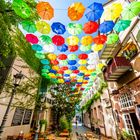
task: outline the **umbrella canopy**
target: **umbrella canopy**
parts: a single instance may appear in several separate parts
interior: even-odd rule
[[[93,42],[96,44],[104,44],[106,42],[107,38],[105,35],[100,35],[96,36],[94,39],[93,37]]]
[[[77,62],[81,65],[85,65],[87,62],[87,60],[80,60]]]
[[[131,21],[129,20],[119,20],[115,25],[113,29],[118,32],[124,31],[124,30],[130,26]]]
[[[75,54],[69,54],[68,57],[69,60],[73,60],[77,59],[77,55]]]
[[[61,52],[66,52],[68,50],[68,46],[64,44],[61,46],[57,47],[57,49]]]
[[[75,45],[78,45],[79,41],[79,38],[76,36],[71,36],[67,38],[67,41],[68,45],[73,45],[71,46]]]
[[[75,66],[70,66],[69,69],[72,70],[77,70],[77,67]]]
[[[33,44],[37,44],[39,40],[38,40],[37,36],[36,36],[32,34],[26,34],[26,40],[31,43]]]
[[[68,17],[73,21],[81,19],[85,11],[85,8],[82,3],[78,2],[76,2],[72,4],[68,9]]]
[[[45,64],[50,64],[50,61],[46,59],[42,59],[41,62],[42,64],[47,65]]]
[[[104,11],[103,6],[101,3],[97,3],[95,2],[93,3],[87,7],[87,10],[85,15],[87,19],[91,21],[95,21],[101,18],[103,11]]]
[[[114,20],[119,17],[122,11],[122,7],[121,3],[113,3],[113,4],[107,7],[104,12],[103,16],[105,20]]]
[[[95,65],[88,65],[87,68],[89,70],[94,70],[95,69]]]
[[[66,30],[64,25],[62,23],[58,22],[54,22],[51,26],[53,32],[57,34],[64,34]]]
[[[57,56],[55,54],[51,53],[49,53],[48,56],[49,59],[52,60],[56,60]]]
[[[75,60],[69,60],[68,63],[70,65],[74,65],[78,62]]]
[[[73,72],[71,70],[67,70],[66,69],[65,74],[71,74]]]
[[[65,42],[65,41],[63,37],[59,35],[56,35],[52,37],[52,39],[53,43],[57,46],[62,46]]]
[[[107,33],[113,30],[113,28],[115,24],[113,21],[104,21],[104,22],[100,24],[99,29],[100,32],[103,33]]]
[[[57,58],[61,60],[66,60],[67,59],[67,55],[63,54],[59,54]]]
[[[88,55],[86,54],[79,54],[78,58],[81,59],[87,59],[88,57]]]
[[[40,59],[44,59],[45,57],[45,55],[44,54],[40,52],[36,52],[35,55],[36,57]]]
[[[49,34],[51,30],[50,25],[44,21],[39,21],[35,23],[37,24],[36,25],[37,31],[43,34]]]
[[[79,70],[73,70],[74,75],[75,74],[78,74],[79,72]]]
[[[21,24],[24,30],[25,30],[30,33],[33,33],[37,31],[37,29],[34,22],[27,20],[25,20],[21,22]]]
[[[68,68],[67,66],[62,66],[64,67],[59,68],[64,71],[69,69]]]
[[[83,29],[83,31],[87,34],[91,34],[97,31],[98,27],[98,24],[97,23],[93,21],[88,21],[90,22],[85,23]]]
[[[67,60],[62,60],[58,62],[61,64],[59,65],[63,66],[67,66],[68,64]]]
[[[13,0],[12,7],[16,14],[22,18],[25,19],[29,18],[31,14],[31,10],[29,6],[22,0]]]
[[[139,14],[140,12],[140,1],[134,1],[136,2],[132,2],[124,8],[121,14],[122,15],[122,19],[127,20],[129,20],[133,18]]]
[[[51,44],[47,45],[44,45],[43,48],[42,52],[46,53],[50,52],[54,52],[55,50],[54,46]]]
[[[87,70],[86,66],[79,66],[78,70],[83,71],[83,70]]]
[[[95,44],[92,46],[92,50],[95,52],[99,52],[98,51],[102,50],[103,46],[104,48],[103,44],[97,44],[99,45]]]
[[[93,40],[92,36],[83,36],[81,40],[81,44],[84,46],[87,46],[92,44]]]
[[[36,51],[41,51],[42,50],[42,46],[41,46],[38,44],[34,44],[33,46],[32,44],[32,49]]]
[[[73,35],[79,35],[82,31],[82,24],[76,23],[69,23],[67,27],[68,32]]]
[[[59,70],[59,66],[52,66],[52,69],[58,71]]]
[[[44,64],[43,69],[48,69],[48,70],[52,68],[48,65],[45,65]]]
[[[41,43],[46,44],[48,45],[52,43],[52,41],[51,37],[50,37],[46,35],[41,35],[39,38],[41,42]]]
[[[110,44],[115,44],[119,39],[118,35],[114,33],[111,34],[110,33],[107,37],[107,41],[106,44],[112,45]]]
[[[79,46],[77,45],[70,45],[69,47],[68,45],[68,49],[70,52],[74,52],[78,50]]]
[[[51,60],[51,64],[56,65],[60,64],[59,63],[59,61],[57,60]]]
[[[81,44],[80,49],[81,51],[86,52],[90,50],[91,50],[91,45],[84,46],[82,45]]]
[[[48,20],[52,19],[53,16],[54,18],[54,10],[51,5],[47,2],[39,2],[36,7],[38,15],[43,19]]]

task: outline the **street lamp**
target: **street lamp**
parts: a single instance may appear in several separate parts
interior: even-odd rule
[[[11,95],[9,102],[7,106],[7,108],[2,121],[0,128],[0,140],[1,140],[1,135],[5,126],[5,125],[8,115],[12,101],[16,92],[16,88],[18,87],[20,83],[22,78],[23,78],[23,74],[21,72],[20,70],[20,72],[14,75],[13,78],[13,86],[14,84]]]

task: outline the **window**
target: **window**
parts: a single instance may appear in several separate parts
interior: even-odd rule
[[[131,94],[129,93],[125,93],[124,95],[123,93],[119,99],[121,107],[121,108],[125,108],[133,106],[134,104],[132,100]]]

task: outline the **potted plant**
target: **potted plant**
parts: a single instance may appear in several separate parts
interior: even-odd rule
[[[120,140],[134,140],[134,139],[133,135],[128,132],[124,129],[123,129],[121,133],[121,135]]]
[[[46,128],[47,124],[47,120],[40,120],[40,132],[44,132]]]

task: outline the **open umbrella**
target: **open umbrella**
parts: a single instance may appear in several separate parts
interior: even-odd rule
[[[58,62],[60,63],[59,64],[62,66],[67,66],[68,64],[67,60],[62,60]]]
[[[103,6],[101,3],[97,3],[95,2],[93,3],[87,7],[86,14],[85,13],[86,18],[90,21],[95,21],[101,18],[103,11],[104,11]]]
[[[82,31],[82,24],[76,23],[69,23],[67,27],[68,32],[73,35],[79,35]]]
[[[42,46],[41,46],[38,44],[34,44],[33,46],[32,44],[32,49],[36,51],[41,51],[42,50]]]
[[[58,65],[59,64],[58,60],[51,60],[51,64],[56,65]]]
[[[78,50],[79,46],[77,45],[70,45],[69,44],[68,49],[70,52],[74,52]]]
[[[78,62],[75,60],[69,60],[68,63],[70,65],[74,65]]]
[[[68,50],[68,46],[64,44],[62,46],[58,46],[57,49],[61,52],[66,52]]]
[[[45,57],[45,55],[44,54],[40,52],[36,52],[35,55],[36,57],[40,59],[44,59]]]
[[[62,46],[65,42],[65,41],[63,37],[59,35],[56,35],[52,37],[52,39],[53,43],[57,46]]]
[[[49,53],[48,56],[49,59],[52,60],[56,60],[57,56],[55,54],[51,53]]]
[[[104,21],[104,22],[100,24],[99,29],[100,32],[103,33],[107,33],[113,30],[113,28],[115,24],[113,21]]]
[[[107,38],[105,35],[100,35],[96,36],[94,39],[93,37],[93,42],[96,44],[104,44],[106,42]]]
[[[66,74],[71,74],[73,72],[71,70],[67,70],[63,72]]]
[[[77,55],[75,54],[69,54],[68,57],[69,60],[73,60],[77,59]]]
[[[64,66],[59,69],[64,71],[69,69],[68,68],[67,66],[66,66]]]
[[[12,7],[16,14],[22,18],[24,19],[29,18],[31,14],[31,10],[29,6],[22,0],[13,0]]]
[[[67,59],[67,55],[63,54],[59,54],[57,58],[61,60],[66,60]]]
[[[51,30],[50,25],[44,21],[39,21],[35,23],[37,24],[36,25],[37,31],[43,34],[49,34]]]
[[[43,19],[48,20],[50,20],[54,15],[54,10],[51,5],[47,2],[39,2],[36,7],[38,15]]]
[[[98,27],[98,24],[97,23],[93,21],[88,21],[90,22],[85,23],[83,29],[83,31],[87,34],[91,34],[97,31]]]
[[[42,59],[41,62],[42,64],[47,65],[45,64],[50,64],[50,61],[46,59]]]
[[[37,36],[36,36],[32,34],[26,34],[26,40],[31,43],[33,44],[37,44],[39,40],[38,40]]]
[[[51,26],[53,32],[57,34],[64,34],[66,30],[64,25],[62,23],[58,22],[54,22]]]
[[[73,70],[74,75],[75,74],[78,74],[79,72],[79,70]]]
[[[58,71],[59,70],[59,66],[55,66],[57,65],[53,66],[52,65],[52,69]]]
[[[87,46],[92,44],[93,40],[92,36],[86,35],[88,36],[83,36],[81,40],[81,44],[84,46]]]
[[[42,52],[46,53],[50,52],[54,52],[55,50],[54,45],[50,44],[48,45],[44,45],[43,48]]]
[[[69,69],[72,70],[77,70],[77,67],[75,66],[70,66]]]
[[[87,62],[87,60],[80,60],[77,62],[81,65],[85,65]]]
[[[28,31],[26,32],[33,33],[37,31],[35,30],[37,30],[34,22],[27,20],[25,20],[21,22],[21,24],[24,30]]]
[[[41,43],[46,44],[48,45],[52,43],[52,41],[51,37],[50,37],[46,35],[42,35],[38,38],[41,40]]]
[[[86,52],[90,50],[91,50],[91,45],[84,46],[82,45],[81,44],[80,49],[81,51]]]
[[[81,59],[87,59],[88,57],[88,55],[86,54],[79,54],[78,58]]]
[[[83,70],[87,70],[86,66],[80,66],[79,65],[78,70],[83,71]]]
[[[111,45],[116,43],[119,39],[118,35],[114,33],[111,33],[113,34],[109,34],[107,37],[107,42],[105,43]]]
[[[134,1],[136,2],[132,2],[126,6],[123,10],[121,14],[122,15],[122,19],[127,20],[129,20],[133,18],[139,14],[140,12],[140,1]]]
[[[113,29],[118,32],[124,31],[124,30],[130,26],[131,21],[129,20],[119,20],[115,25]]]
[[[114,20],[119,17],[122,11],[122,7],[121,3],[113,3],[113,4],[107,7],[104,12],[103,16],[105,20]]]
[[[103,49],[104,45],[103,47],[103,44],[94,44],[92,47],[93,51],[96,52],[97,52]]]
[[[68,46],[69,45],[73,45],[71,46],[75,45],[78,45],[79,39],[77,36],[69,36],[67,39]]]
[[[81,19],[84,13],[85,9],[85,8],[81,2],[76,2],[72,4],[68,9],[68,16],[72,21]]]
[[[45,65],[44,64],[43,69],[48,69],[48,70],[52,68],[48,65]]]

